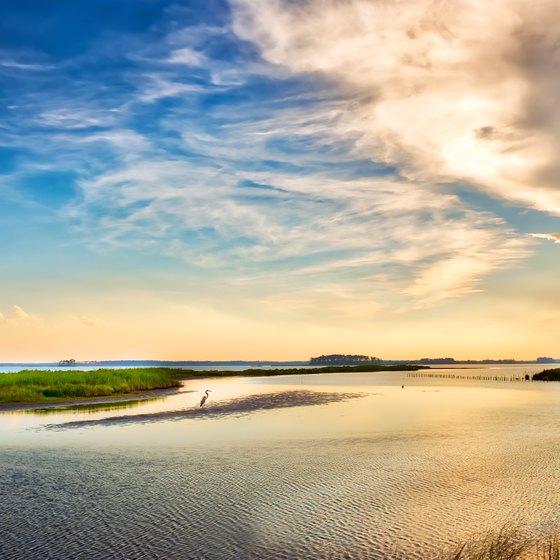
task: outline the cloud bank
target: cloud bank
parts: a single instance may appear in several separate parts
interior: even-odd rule
[[[443,182],[465,181],[497,197],[546,212],[560,214],[560,166],[558,162],[560,111],[557,104],[560,31],[559,5],[552,0],[497,0],[491,3],[474,0],[306,0],[298,3],[287,0],[230,0],[234,10],[234,32],[257,46],[265,59],[296,74],[319,74],[345,93],[346,102],[341,104],[332,135],[350,141],[356,154],[395,166],[408,180]]]

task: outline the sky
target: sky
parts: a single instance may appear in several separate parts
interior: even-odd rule
[[[357,353],[392,359],[451,356],[459,359],[560,357],[560,159],[560,16],[557,0],[182,0],[57,0],[0,0],[0,361],[139,359],[192,360],[302,360],[325,353]]]

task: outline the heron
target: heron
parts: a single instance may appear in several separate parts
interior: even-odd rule
[[[202,398],[200,404],[201,408],[204,405],[209,395],[207,394],[212,391],[211,390],[207,390],[206,389],[205,394]]]

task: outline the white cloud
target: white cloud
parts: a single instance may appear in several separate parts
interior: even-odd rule
[[[182,48],[172,51],[167,61],[167,62],[175,64],[182,64],[190,66],[200,66],[204,64],[207,58],[201,53],[189,48]]]
[[[21,307],[17,305],[13,305],[12,308],[12,312],[14,316],[17,320],[25,320],[29,318],[30,317],[28,313],[24,311]]]
[[[38,317],[28,313],[19,305],[13,305],[11,308],[11,313],[7,317],[0,313],[0,323],[12,327],[36,327],[43,324],[43,320]]]
[[[560,244],[560,233],[532,233],[528,236],[535,238],[539,238],[553,241],[555,243]]]
[[[92,327],[103,328],[107,326],[109,324],[104,320],[99,318],[86,316],[82,316],[84,317],[81,317],[81,321],[85,326]]]

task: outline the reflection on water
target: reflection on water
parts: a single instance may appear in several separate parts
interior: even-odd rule
[[[114,411],[124,409],[136,408],[147,403],[159,402],[163,402],[165,398],[146,398],[148,399],[129,400],[125,400],[110,402],[87,403],[83,404],[65,405],[52,406],[41,408],[29,408],[11,412],[16,413],[46,415],[58,414],[70,412],[75,413],[91,413],[105,411]]]
[[[0,415],[0,558],[30,560],[47,558],[208,559],[419,559],[434,558],[437,551],[476,532],[516,521],[531,531],[560,523],[560,454],[556,453],[560,443],[560,385],[443,379],[410,379],[404,374],[321,375],[255,379],[219,379],[186,381],[185,392],[119,412],[119,416],[130,420],[123,425],[102,421],[116,416],[111,410],[88,411],[89,429],[45,430],[45,425],[80,421],[85,415],[66,410],[55,417],[9,414]],[[211,413],[239,403],[270,403],[241,417]],[[180,410],[188,414],[174,422],[136,423],[137,414],[162,415]],[[195,421],[189,414],[199,407],[200,398],[206,388],[212,389],[207,411]],[[316,406],[273,407],[274,403],[288,402],[295,392]],[[495,376],[520,371],[503,367]],[[348,394],[360,394],[362,398],[343,398]],[[471,373],[481,375],[480,367]]]

